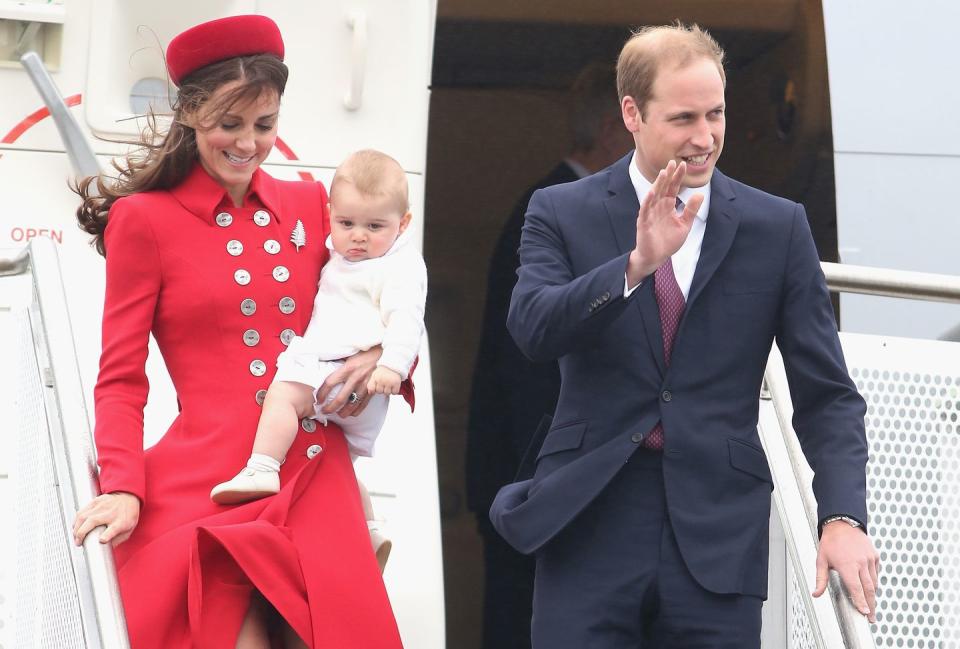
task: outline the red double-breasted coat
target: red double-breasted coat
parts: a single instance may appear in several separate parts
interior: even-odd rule
[[[173,190],[146,192],[117,200],[111,210],[105,235],[107,276],[100,374],[95,391],[96,437],[102,492],[126,491],[142,499],[141,520],[130,539],[116,548],[115,559],[133,649],[232,649],[253,588],[259,590],[313,648],[395,649],[402,646],[394,618],[369,542],[355,478],[342,433],[335,425],[300,431],[280,472],[282,491],[276,496],[237,506],[216,505],[208,499],[211,487],[234,474],[250,453],[264,393],[275,370],[275,360],[293,334],[302,334],[310,317],[321,268],[327,259],[327,196],[322,184],[278,181],[258,169],[242,208],[235,208],[223,189],[198,164],[186,180]],[[177,393],[181,411],[160,442],[143,451],[143,411],[148,389],[144,368],[151,331],[156,338]],[[290,240],[298,219],[303,225],[307,243],[298,249]]]

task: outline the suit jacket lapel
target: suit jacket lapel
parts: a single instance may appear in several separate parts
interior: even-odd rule
[[[730,180],[719,171],[715,171],[712,177],[711,188],[711,201],[700,256],[696,267],[685,310],[685,314],[689,312],[708,281],[712,278],[731,246],[739,225],[739,215],[734,209],[733,203],[735,196]]]
[[[634,187],[629,177],[629,164],[632,158],[632,152],[609,168],[608,198],[604,202],[616,242],[619,255],[626,254],[636,246],[636,221],[639,209],[639,201]],[[633,298],[641,313],[644,333],[661,374],[665,373],[666,367],[663,350],[663,339],[658,307],[653,290],[653,281],[646,281],[637,291]]]

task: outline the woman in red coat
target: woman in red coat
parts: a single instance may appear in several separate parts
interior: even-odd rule
[[[212,504],[208,489],[246,458],[278,353],[307,326],[321,268],[327,260],[327,196],[322,184],[276,181],[259,168],[276,140],[279,102],[288,76],[277,26],[264,16],[239,16],[202,24],[176,37],[167,52],[170,77],[180,87],[172,126],[160,144],[146,147],[144,157],[129,160],[115,185],[81,183],[80,220],[106,258],[107,276],[100,373],[95,391],[96,437],[102,494],[79,512],[73,530],[78,544],[91,529],[105,524],[100,542],[112,542],[131,643],[134,649],[218,649],[282,647],[397,649],[402,645],[368,537],[356,481],[341,430],[334,426],[302,429],[282,468],[280,494],[236,507]],[[177,391],[181,411],[161,441],[143,451],[143,411],[148,389],[144,368],[150,332],[155,336]],[[365,385],[380,353],[374,350],[352,357],[329,384],[345,383],[335,407],[348,416],[365,405]],[[303,227],[306,245],[294,245],[290,235]],[[343,405],[351,391],[362,397],[356,405]]]

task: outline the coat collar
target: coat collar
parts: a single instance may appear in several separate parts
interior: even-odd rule
[[[213,225],[220,206],[229,209],[233,206],[225,189],[210,176],[200,164],[196,163],[186,178],[169,191],[184,208],[199,218]],[[244,200],[244,206],[261,204],[271,212],[278,222],[282,221],[281,203],[276,180],[259,168],[253,174],[250,186]]]

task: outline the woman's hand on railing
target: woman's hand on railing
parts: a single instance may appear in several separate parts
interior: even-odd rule
[[[138,522],[140,510],[140,501],[135,495],[125,492],[113,492],[96,497],[78,512],[73,525],[74,542],[79,546],[90,531],[100,526],[107,526],[100,536],[99,541],[104,544],[112,542],[113,547],[127,540],[134,530]]]

